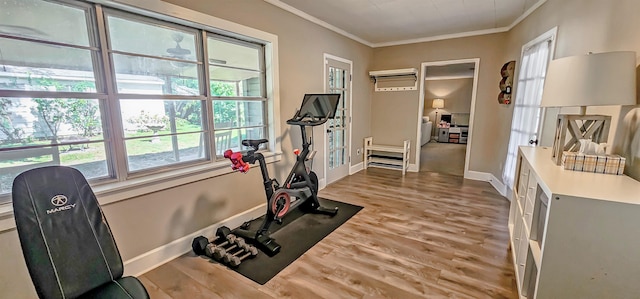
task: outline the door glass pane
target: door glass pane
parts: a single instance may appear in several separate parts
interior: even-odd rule
[[[331,90],[335,88],[335,68],[333,67],[329,67],[329,71],[328,76],[329,76],[328,80],[329,84],[329,90]]]
[[[336,147],[340,147],[344,146],[344,130],[340,129],[338,130],[336,130],[335,133],[336,133],[334,146]]]
[[[336,149],[333,153],[335,156],[334,168],[338,167],[343,164],[342,160],[343,158],[341,154],[341,149]]]
[[[342,70],[337,70],[336,73],[336,80],[335,78],[336,83],[334,84],[336,88],[344,88],[344,78],[345,72]]]
[[[331,151],[330,150],[328,159],[329,161],[329,168],[332,169],[336,166],[334,165],[335,155],[333,151]]]
[[[86,10],[73,7],[69,5],[37,0],[5,0],[0,2],[0,33],[16,36],[25,37],[41,40],[47,40],[82,46],[89,46],[89,38],[85,14]]]

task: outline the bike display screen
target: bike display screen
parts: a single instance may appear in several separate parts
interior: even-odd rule
[[[334,118],[339,100],[341,94],[305,94],[302,102],[301,107],[297,114],[298,117],[324,118],[328,116],[330,118]]]

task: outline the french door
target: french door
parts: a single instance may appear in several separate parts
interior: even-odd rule
[[[351,118],[350,115],[350,105],[351,67],[350,62],[325,57],[325,64],[326,84],[325,89],[327,93],[336,93],[341,95],[336,113],[335,118],[328,121],[326,125],[326,164],[326,179],[328,184],[348,175],[350,163],[350,138],[349,140]]]

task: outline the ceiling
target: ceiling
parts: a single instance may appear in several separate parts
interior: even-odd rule
[[[547,0],[348,0],[325,0],[321,1],[303,0],[263,0],[346,36],[370,46],[377,47],[420,42],[508,31]]]

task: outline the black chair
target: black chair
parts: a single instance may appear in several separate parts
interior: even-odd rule
[[[13,206],[17,229],[22,249],[30,275],[40,298],[149,298],[147,291],[136,277],[123,277],[123,263],[107,222],[92,190],[83,175],[76,169],[60,166],[51,166],[27,171],[19,175],[13,182]]]

